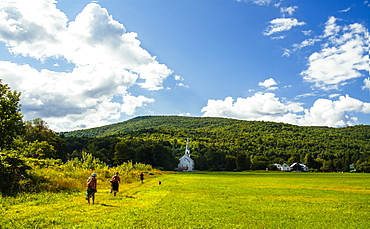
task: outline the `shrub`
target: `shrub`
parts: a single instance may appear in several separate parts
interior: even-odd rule
[[[1,185],[0,187],[0,191],[3,196],[15,195],[22,190],[22,184],[26,184],[30,177],[27,171],[30,167],[26,165],[25,161],[17,155],[15,151],[11,150],[7,151],[4,150],[0,152],[0,181]]]

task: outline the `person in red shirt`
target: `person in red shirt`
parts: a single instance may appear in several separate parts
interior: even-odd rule
[[[95,194],[97,191],[97,184],[96,173],[93,173],[87,180],[86,198],[86,199],[88,202],[89,205],[90,203],[90,198],[92,198],[92,204],[94,204],[95,200]]]
[[[114,194],[114,196],[116,196],[116,192],[117,194],[119,188],[120,178],[118,175],[118,172],[115,172],[115,173],[110,182],[111,182],[111,192],[115,193]]]

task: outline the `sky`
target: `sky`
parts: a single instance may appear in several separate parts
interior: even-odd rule
[[[341,127],[355,125],[370,125],[370,88],[369,35],[370,1],[364,0],[175,0],[102,0],[98,1],[72,0],[1,0],[0,5],[0,79],[21,94],[22,111],[25,120],[40,118],[47,122],[51,129],[58,132],[96,127],[124,121],[142,115],[173,115],[197,117],[221,117],[248,120],[280,122],[303,126],[318,126]]]

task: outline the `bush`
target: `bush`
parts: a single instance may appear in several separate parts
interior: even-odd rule
[[[22,190],[22,186],[26,184],[30,177],[27,171],[30,167],[26,165],[25,161],[17,155],[15,151],[4,151],[4,150],[0,152],[0,181],[1,185],[0,187],[0,191],[3,196],[15,195]]]

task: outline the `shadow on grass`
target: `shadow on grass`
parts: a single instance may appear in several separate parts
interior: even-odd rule
[[[99,204],[99,205],[107,207],[118,207],[118,206],[106,204]]]

